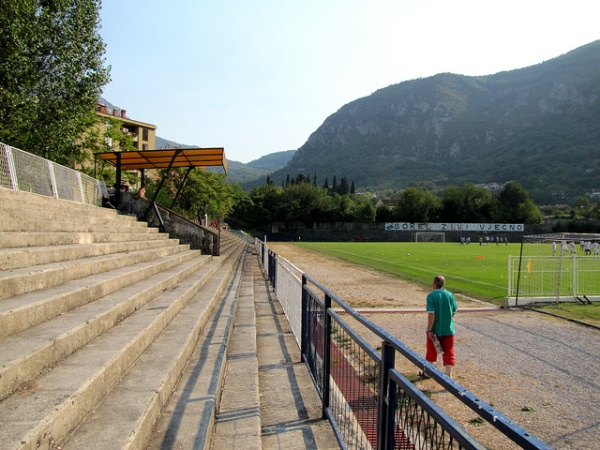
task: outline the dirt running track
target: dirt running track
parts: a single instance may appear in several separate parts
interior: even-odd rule
[[[600,331],[539,314],[517,310],[503,310],[480,312],[469,311],[486,305],[459,298],[459,313],[456,318],[456,343],[457,363],[455,379],[478,396],[531,433],[555,449],[600,449]],[[423,309],[426,290],[389,276],[300,249],[290,244],[268,243],[269,247],[317,280],[355,308],[359,309],[371,320],[396,336],[415,351],[425,354],[425,313],[381,313],[364,311],[382,309]],[[511,449],[516,447],[488,425],[475,423],[476,415],[431,379],[415,382],[471,433],[491,449]],[[413,377],[419,369],[399,357],[398,362],[402,373]],[[375,346],[380,345],[375,338],[364,336]],[[447,287],[451,290],[451,280],[447,280]]]

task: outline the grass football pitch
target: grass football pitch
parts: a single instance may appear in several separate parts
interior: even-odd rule
[[[396,276],[408,281],[430,288],[433,277],[439,273],[446,277],[447,288],[453,292],[501,305],[508,294],[508,255],[519,256],[521,243],[498,244],[485,244],[472,243],[468,245],[461,245],[457,243],[429,243],[397,242],[390,243],[350,242],[298,242],[299,246]],[[552,255],[552,250],[550,244],[527,244],[527,256]]]
[[[393,275],[405,280],[430,288],[433,277],[437,274],[445,275],[447,288],[451,291],[473,298],[489,301],[499,306],[504,305],[504,299],[508,294],[508,255],[519,256],[521,249],[521,243],[498,244],[477,244],[461,245],[457,243],[419,243],[321,242],[297,242],[301,247]],[[545,305],[538,308],[550,313],[596,326],[600,326],[600,303],[595,302],[591,305],[567,303]],[[524,262],[528,256],[552,256],[551,244],[526,244],[523,249]]]

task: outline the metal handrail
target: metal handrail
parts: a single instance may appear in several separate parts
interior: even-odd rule
[[[149,211],[152,209],[155,213],[160,225],[159,226],[161,231],[163,232],[167,232],[167,230],[163,219],[160,213],[160,211],[156,202],[155,201],[151,201],[151,205],[148,209],[145,216],[145,221],[147,221],[149,217]]]
[[[331,338],[332,320],[339,327],[365,357],[379,367],[379,387],[371,394],[378,402],[377,440],[370,444],[377,448],[387,448],[394,439],[398,425],[394,420],[396,404],[390,389],[401,388],[418,406],[419,412],[425,415],[443,430],[440,436],[449,435],[459,448],[481,448],[481,444],[425,396],[417,394],[413,385],[395,369],[392,355],[396,352],[421,369],[473,411],[516,444],[526,449],[549,449],[550,447],[518,425],[456,381],[449,377],[388,332],[370,321],[310,276],[302,272],[301,298],[285,298],[284,303],[301,302],[302,308],[301,325],[292,329],[300,329],[301,336],[296,339],[300,343],[301,353],[323,402],[323,415],[329,418],[341,444],[346,448],[341,426],[329,406],[330,398],[341,395],[339,389],[335,395],[329,387],[331,360],[330,350],[337,347]],[[274,286],[280,274],[289,265],[273,263],[282,258],[256,238],[255,243],[262,264]],[[381,354],[371,347],[340,316],[340,312],[350,316],[383,341]],[[288,316],[285,310],[288,320],[298,320]],[[288,264],[297,272],[296,266]]]

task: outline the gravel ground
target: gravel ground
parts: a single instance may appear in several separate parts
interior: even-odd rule
[[[486,304],[459,298],[459,313],[456,317],[456,381],[554,449],[600,449],[600,331],[532,312],[516,310],[475,311]],[[390,276],[303,250],[290,244],[268,243],[269,247],[317,280],[372,321],[388,331],[416,352],[424,354],[426,317],[424,310],[426,290]],[[477,425],[473,420],[478,416],[432,380],[415,381],[421,389],[487,447],[497,449],[510,449],[516,446],[488,424]],[[409,364],[403,364],[399,357],[400,371],[413,378],[419,369]],[[387,313],[367,312],[374,309],[385,309]],[[390,310],[414,311],[390,314]],[[375,346],[378,342],[365,335]],[[447,280],[447,286],[451,291],[451,280]]]

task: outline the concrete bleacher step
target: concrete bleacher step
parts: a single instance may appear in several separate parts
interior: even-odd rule
[[[220,399],[212,434],[207,432],[207,438],[211,450],[227,450],[241,448],[250,450],[262,448],[261,437],[260,398],[256,315],[254,302],[255,298],[253,270],[252,264],[256,264],[254,256],[245,260],[243,276],[235,319],[233,323],[233,331],[228,348],[223,387],[220,392]],[[183,448],[191,448],[185,440],[183,435],[177,443]],[[150,447],[151,450],[160,450],[160,447]]]
[[[205,404],[214,403],[215,393],[207,395],[206,390],[197,391],[197,384],[218,391],[230,325],[234,315],[241,276],[239,258],[232,258],[206,286],[211,295],[201,293],[192,299],[179,316],[173,320],[161,335],[123,378],[102,403],[62,446],[63,450],[84,448],[94,450],[136,448],[184,448],[203,448],[197,444],[207,431],[200,424],[210,422],[210,417],[215,413]],[[169,431],[183,430],[194,435],[189,445],[173,446],[161,441],[155,431],[165,420],[169,421]]]
[[[41,288],[46,288],[59,285],[69,281],[131,265],[140,262],[146,261],[181,252],[181,248],[177,246],[165,246],[157,248],[94,256],[90,256],[86,258],[66,261],[56,262],[31,267],[27,267],[0,272],[0,300],[35,291]]]
[[[113,292],[89,301],[75,308],[70,304],[70,310],[66,310],[63,300],[66,296],[54,298],[57,309],[62,307],[64,311],[59,314],[48,315],[43,323],[39,318],[45,311],[38,311],[46,305],[32,304],[27,317],[34,317],[37,324],[24,328],[23,323],[19,323],[22,331],[0,341],[0,359],[3,363],[0,387],[0,400],[16,391],[22,389],[38,375],[132,314],[165,290],[173,288],[176,284],[193,273],[199,278],[198,282],[205,282],[215,269],[215,264],[202,273],[200,269],[212,260],[207,256],[198,259],[191,251],[186,260],[171,258],[168,264],[162,264],[163,270],[155,274],[151,279],[146,278],[119,289],[111,288]]]
[[[0,189],[0,249],[11,248],[108,242],[123,242],[133,240],[165,239],[169,237],[158,233],[158,229],[150,227],[144,222],[137,221],[135,217],[120,215],[114,210],[53,199],[37,195]]]
[[[88,257],[135,251],[146,249],[168,246],[175,246],[179,245],[178,239],[152,239],[150,240],[140,240],[121,242],[114,242],[94,243],[83,246],[80,244],[71,244],[56,246],[51,246],[47,245],[39,247],[11,248],[0,249],[0,270],[11,270],[20,268],[65,261],[72,259],[79,259]]]
[[[232,333],[228,347],[224,379],[213,432],[210,439],[210,450],[278,448],[336,449],[341,447],[328,421],[323,419],[321,401],[306,366],[301,360],[299,348],[281,306],[277,300],[266,274],[261,268],[257,258],[253,256],[245,266],[245,280],[242,286]],[[172,445],[170,440],[166,448],[204,448],[184,445]],[[157,450],[161,447],[150,447],[151,450]]]
[[[99,404],[159,336],[179,335],[181,328],[173,324],[173,332],[168,331],[169,324],[177,317],[181,317],[176,323],[187,318],[198,319],[204,309],[211,309],[218,299],[223,280],[227,279],[234,258],[216,257],[200,269],[205,275],[191,274],[172,288],[164,291],[85,346],[64,359],[49,371],[29,383],[28,387],[0,402],[0,448],[53,448],[64,443],[65,438],[93,411],[103,408]],[[157,356],[146,356],[152,367],[141,371],[141,376],[151,382],[155,380],[158,371],[166,377],[163,370],[158,368]],[[114,446],[103,445],[98,447],[76,444],[74,448],[122,448],[123,442],[117,445],[113,439]],[[184,308],[195,303],[194,299],[205,304],[200,309],[184,312]],[[162,351],[167,355],[181,353],[176,345]],[[157,393],[154,385],[146,389],[134,382],[137,389]],[[122,406],[132,407],[137,402],[125,401]],[[153,419],[141,419],[137,416],[135,422],[148,420],[151,424]],[[168,397],[169,393],[167,389],[158,396]],[[112,424],[122,423],[113,416]],[[87,326],[89,320],[85,320],[81,326]],[[129,429],[127,436],[133,431]]]
[[[197,263],[201,264],[210,258],[206,255],[199,257],[199,252],[194,250],[186,250],[183,245],[179,252],[146,261],[72,281],[56,286],[6,299],[0,302],[0,337],[6,337],[57,316],[151,276],[198,257]]]
[[[105,226],[114,226],[121,229],[128,228],[147,228],[147,224],[136,221],[135,217],[118,215],[116,210],[105,208],[101,208],[91,205],[56,199],[50,199],[44,196],[24,192],[0,189],[0,230],[7,231],[52,231],[56,230],[63,231],[83,231],[91,229],[98,230]],[[49,206],[48,200],[52,202]],[[60,223],[60,227],[55,226]]]
[[[159,450],[168,448],[211,449],[215,450],[236,448],[253,449],[260,448],[261,432],[259,408],[258,373],[256,354],[256,333],[254,315],[254,298],[252,268],[253,258],[248,249],[240,270],[238,269],[235,295],[229,295],[215,313],[211,323],[201,334],[197,349],[189,360],[182,376],[160,420],[154,428],[147,450]],[[219,428],[218,418],[225,427]]]
[[[136,221],[135,217],[121,214],[113,209],[103,208],[99,211],[94,211],[99,207],[87,205],[82,209],[66,209],[67,205],[58,206],[51,209],[42,209],[46,206],[41,205],[33,208],[28,204],[21,204],[7,205],[1,194],[0,199],[4,204],[0,207],[3,216],[0,220],[0,224],[3,229],[18,231],[24,229],[44,229],[48,227],[52,228],[52,224],[64,222],[67,214],[71,224],[57,229],[61,231],[70,231],[85,230],[91,228],[97,230],[103,227],[116,225],[120,228],[144,228],[145,224]],[[8,215],[12,221],[5,220]],[[52,200],[58,202],[60,200]]]
[[[239,265],[249,244],[225,231],[221,237],[221,256],[202,255],[133,217],[120,215],[112,210],[0,188],[0,449],[113,448],[145,448],[151,436],[151,432],[187,361],[194,352],[204,352],[208,341],[198,336],[212,336],[221,316],[234,315],[241,276]],[[94,425],[108,419],[97,432]]]
[[[139,231],[145,228],[148,233],[158,234],[158,230],[154,228],[148,228],[146,222],[137,222],[133,216],[118,215],[114,212],[109,211],[109,215],[101,218],[93,217],[89,217],[89,213],[83,214],[79,217],[71,215],[68,222],[64,222],[64,213],[59,213],[52,211],[39,218],[39,212],[31,213],[29,217],[22,217],[23,210],[19,210],[18,214],[14,214],[14,210],[3,209],[2,212],[7,215],[0,217],[0,228],[6,232],[66,232],[70,233],[75,232],[88,233],[100,230],[105,232],[118,233],[127,230],[135,229]],[[56,216],[55,218],[48,218],[48,214]]]
[[[117,231],[101,230],[93,232],[0,232],[0,249],[26,247],[37,247],[51,245],[61,245],[84,244],[107,242],[121,242],[152,239],[167,240],[169,235],[160,234],[145,228],[136,230],[126,229],[122,229]]]

